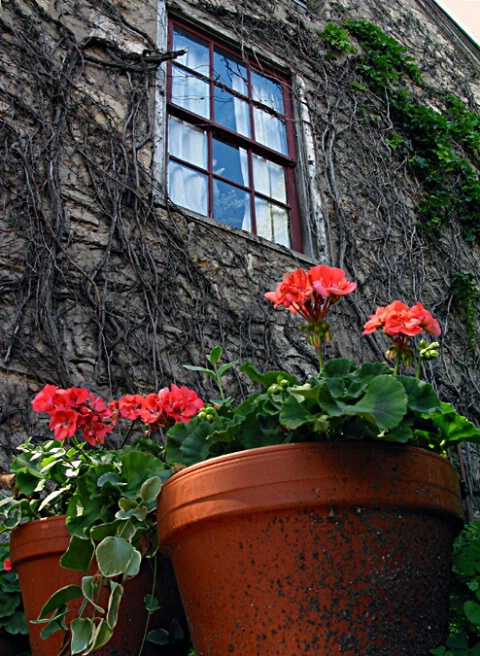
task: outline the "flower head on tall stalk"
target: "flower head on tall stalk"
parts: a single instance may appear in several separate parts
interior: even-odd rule
[[[391,339],[392,343],[386,353],[388,359],[395,360],[394,373],[398,373],[399,367],[402,361],[407,368],[413,366],[414,352],[411,346],[411,338],[426,332],[437,338],[441,333],[440,324],[425,307],[419,302],[409,308],[405,303],[396,300],[385,307],[378,307],[376,311],[364,325],[363,335],[371,334],[378,328],[382,328],[383,332]],[[427,343],[422,339],[417,350],[419,355],[416,374],[417,379],[420,374],[422,360],[428,360],[438,357],[438,342]]]
[[[323,361],[322,344],[331,342],[331,333],[330,326],[325,318],[330,307],[342,297],[348,295],[356,289],[357,284],[348,280],[342,269],[325,265],[318,265],[313,267],[307,272],[302,268],[286,274],[283,281],[278,284],[276,291],[264,293],[266,298],[274,303],[274,310],[282,305],[293,314],[297,313],[305,319],[307,326],[300,327],[307,332],[308,342],[316,348],[318,354],[320,371],[323,369]]]

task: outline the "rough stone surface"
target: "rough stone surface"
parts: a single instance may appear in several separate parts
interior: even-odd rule
[[[451,272],[471,272],[479,279],[479,245],[465,243],[455,220],[446,223],[438,235],[420,229],[418,210],[423,188],[408,165],[387,143],[393,127],[384,97],[352,92],[356,59],[343,55],[331,60],[315,31],[347,17],[371,21],[408,48],[429,84],[418,90],[428,104],[452,91],[477,113],[480,94],[479,53],[429,0],[401,0],[388,6],[381,0],[312,1],[307,12],[291,1],[171,1],[166,10],[204,25],[236,46],[296,75],[304,84],[304,97],[295,86],[297,98],[309,109],[315,188],[307,193],[308,204],[319,198],[321,214],[303,216],[313,235],[310,255],[301,255],[240,232],[191,215],[161,201],[164,182],[151,179],[159,141],[155,84],[165,53],[157,51],[157,6],[153,0],[102,2],[87,0],[43,1],[3,0],[0,15],[0,214],[0,441],[2,462],[7,463],[15,446],[29,435],[43,435],[48,428],[29,411],[29,400],[44,383],[85,385],[108,398],[127,391],[150,391],[175,381],[196,386],[205,396],[214,393],[207,383],[181,366],[205,363],[205,354],[217,343],[223,345],[227,359],[254,360],[259,367],[288,368],[299,375],[315,371],[316,359],[297,329],[296,317],[274,311],[262,297],[289,270],[323,260],[342,268],[359,284],[358,291],[331,311],[335,338],[326,355],[381,359],[387,346],[382,336],[361,337],[361,326],[376,307],[399,297],[411,304],[420,299],[438,318],[443,328],[441,358],[424,373],[444,397],[478,422],[480,393],[478,348],[471,349],[464,321],[448,288]],[[478,461],[472,446],[466,453],[471,494],[477,495]],[[242,395],[249,387],[244,379],[233,374],[229,382],[233,394]]]

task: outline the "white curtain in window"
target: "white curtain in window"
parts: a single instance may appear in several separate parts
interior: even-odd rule
[[[208,212],[208,181],[207,176],[177,162],[170,161],[169,168],[169,196],[174,203],[206,216]],[[174,117],[169,118],[169,154],[201,168],[207,169],[208,154],[207,149],[207,139],[206,132]]]
[[[249,104],[234,96],[234,109],[237,132],[244,135],[249,135]],[[242,176],[244,186],[249,187],[248,154],[245,149],[239,148]],[[233,90],[244,94],[246,91],[244,80],[235,74],[232,79]],[[242,229],[251,232],[251,212],[249,204],[245,209],[245,213],[242,223]]]
[[[283,121],[259,108],[254,107],[254,119],[255,137],[256,141],[275,151],[279,152],[283,154],[287,154],[286,132]]]

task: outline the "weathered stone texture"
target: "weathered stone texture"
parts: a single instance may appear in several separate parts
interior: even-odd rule
[[[313,259],[206,220],[196,218],[161,202],[162,180],[152,181],[155,135],[155,76],[163,54],[156,49],[157,8],[154,0],[103,2],[92,0],[3,0],[0,12],[0,186],[0,438],[6,457],[30,432],[43,430],[28,410],[30,397],[45,383],[85,385],[107,397],[129,391],[147,391],[175,381],[195,385],[205,394],[212,392],[207,383],[182,368],[183,363],[203,364],[206,352],[220,342],[228,359],[254,359],[260,366],[287,367],[300,374],[314,371],[316,358],[298,332],[295,318],[272,309],[262,296],[290,269],[315,262],[320,255],[359,283],[358,292],[333,310],[334,340],[328,354],[380,359],[386,347],[383,337],[361,338],[360,327],[377,306],[398,297],[410,303],[420,300],[437,315],[444,329],[441,359],[426,372],[442,394],[478,421],[479,389],[478,349],[472,350],[449,292],[449,275],[456,270],[480,274],[478,244],[466,245],[455,222],[446,223],[438,237],[418,227],[418,204],[423,192],[409,166],[389,147],[387,137],[393,129],[384,97],[351,92],[355,75],[354,57],[325,58],[327,50],[315,33],[331,19],[356,18],[372,21],[407,47],[417,59],[428,84],[419,91],[429,103],[446,92],[454,92],[476,112],[480,95],[479,54],[448,23],[438,24],[428,0],[312,2],[308,14],[287,0],[269,2],[171,1],[166,9],[201,22],[234,44],[283,67],[302,80],[311,123],[315,158],[315,193],[322,203],[322,216],[309,217],[326,234],[326,243],[314,243]],[[232,390],[245,391],[247,382],[232,376]]]

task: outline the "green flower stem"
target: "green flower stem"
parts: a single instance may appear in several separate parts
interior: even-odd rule
[[[318,359],[319,363],[319,376],[322,372],[324,367],[324,360],[323,355],[321,342],[320,344],[317,348]]]
[[[393,371],[393,375],[397,375],[399,371],[400,363],[402,358],[402,354],[400,350],[401,349],[399,349],[396,355],[394,368]]]
[[[419,356],[416,371],[415,376],[418,380],[420,378],[421,370],[423,359],[421,356]]]
[[[123,440],[122,441],[119,448],[120,448],[124,447],[129,438],[138,422],[138,418],[132,422],[132,423],[128,429]]]

